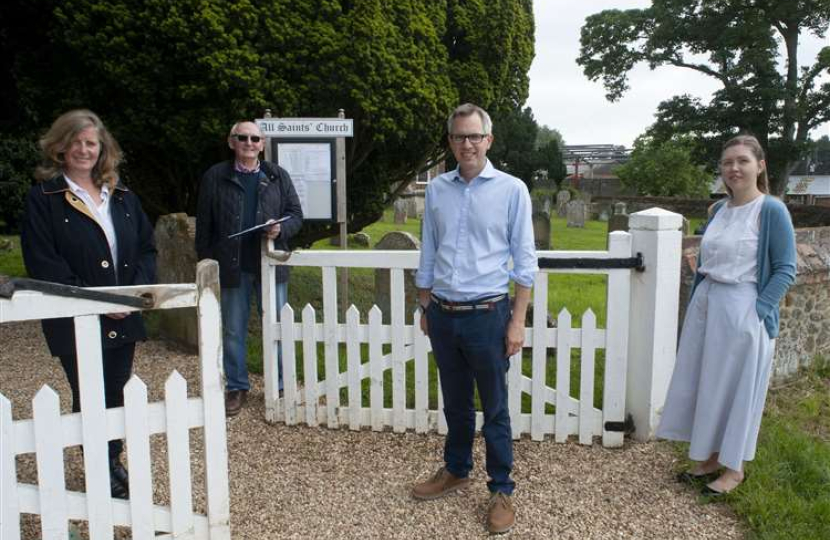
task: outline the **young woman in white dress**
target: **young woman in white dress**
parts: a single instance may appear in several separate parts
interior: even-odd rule
[[[795,278],[796,262],[795,237],[789,212],[780,200],[769,195],[764,152],[755,136],[739,135],[725,142],[719,166],[729,197],[713,206],[702,240],[692,295],[683,325],[676,362],[657,434],[661,438],[690,442],[689,457],[698,463],[679,477],[682,481],[710,481],[703,489],[704,495],[721,495],[735,489],[745,478],[743,463],[753,459],[771,371],[775,337],[779,329],[779,303]]]

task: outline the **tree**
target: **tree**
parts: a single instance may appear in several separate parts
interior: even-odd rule
[[[538,169],[546,171],[548,179],[552,180],[558,184],[565,178],[567,171],[564,161],[561,143],[561,139],[557,138],[551,138],[545,145],[538,149],[539,158],[538,163]]]
[[[556,140],[559,147],[564,147],[565,143],[561,134],[558,130],[551,128],[546,125],[540,125],[538,131],[536,141],[536,148],[539,149],[545,146],[553,140]]]
[[[713,174],[707,171],[704,166],[696,164],[692,158],[694,143],[689,137],[679,137],[665,141],[658,141],[646,136],[640,136],[635,141],[630,160],[615,169],[624,187],[635,189],[640,195],[682,197],[708,197]]]
[[[278,0],[223,2],[212,0],[9,0],[0,5],[0,58],[13,58],[12,77],[0,79],[2,94],[16,101],[0,113],[24,112],[19,120],[34,132],[42,132],[56,115],[71,107],[86,106],[99,113],[123,146],[128,157],[123,173],[152,216],[173,211],[194,211],[199,177],[212,163],[229,155],[224,141],[228,127],[239,118],[261,117],[266,107],[279,117],[335,116],[341,107],[355,123],[355,137],[347,140],[349,228],[357,230],[377,219],[394,194],[389,186],[403,184],[425,166],[442,158],[446,151],[445,119],[456,104],[470,100],[494,112],[514,108],[526,100],[529,68],[533,55],[533,21],[531,0],[465,0],[384,2],[380,0]],[[332,233],[333,228],[305,226],[299,242],[305,244]],[[30,35],[40,38],[32,48]]]
[[[773,193],[783,194],[791,169],[807,148],[809,130],[830,119],[830,83],[820,83],[819,76],[830,72],[830,47],[824,47],[812,64],[800,69],[798,62],[799,37],[803,32],[824,38],[830,23],[830,0],[653,0],[651,8],[624,11],[606,10],[587,18],[581,34],[581,52],[577,61],[590,81],[601,79],[611,101],[619,99],[628,88],[627,74],[637,63],[644,62],[652,68],[671,66],[693,70],[718,81],[721,86],[708,105],[686,95],[677,96],[661,104],[649,135],[656,140],[668,140],[677,133],[691,134],[711,162],[717,159],[720,143],[738,130],[754,133],[768,152]],[[779,70],[779,56],[784,53],[783,69]]]
[[[532,189],[533,178],[539,164],[539,155],[535,146],[538,128],[531,109],[528,107],[522,110],[512,110],[493,116],[493,127],[494,141],[488,153],[488,157],[494,164],[498,168],[521,179]]]

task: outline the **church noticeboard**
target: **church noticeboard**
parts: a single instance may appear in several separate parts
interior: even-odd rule
[[[258,126],[270,143],[270,159],[288,171],[298,194],[303,211],[305,221],[316,222],[335,222],[337,217],[337,193],[336,189],[337,165],[336,138],[353,136],[353,124],[351,119],[294,118],[283,119],[277,118],[256,119]]]

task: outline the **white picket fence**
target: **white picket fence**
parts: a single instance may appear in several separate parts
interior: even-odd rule
[[[20,514],[40,514],[43,540],[68,539],[69,520],[88,521],[90,539],[112,539],[115,526],[131,527],[132,539],[176,538],[222,540],[230,539],[228,471],[224,405],[224,385],[221,372],[221,336],[219,300],[218,265],[213,261],[202,261],[197,268],[197,284],[101,288],[97,290],[136,296],[149,292],[156,299],[154,309],[197,307],[201,374],[201,397],[188,398],[186,381],[175,370],[166,381],[164,402],[148,403],[146,386],[135,374],[125,387],[125,406],[117,409],[105,409],[99,314],[113,311],[113,304],[20,291],[10,300],[0,298],[0,323],[61,317],[74,317],[79,365],[79,378],[83,407],[81,412],[61,415],[58,394],[46,385],[33,398],[33,419],[13,420],[11,402],[0,393],[0,480],[2,499],[0,506],[0,536],[4,540],[20,540]],[[130,500],[111,499],[107,441],[125,438],[130,478]],[[154,505],[150,435],[165,434],[169,477],[170,506]],[[194,513],[189,429],[202,428],[207,515]],[[64,471],[64,448],[82,444],[86,493],[66,490]],[[16,455],[36,453],[38,485],[17,482]],[[133,311],[137,308],[117,306],[117,311]]]
[[[419,313],[413,313],[413,325],[405,324],[404,271],[417,268],[419,254],[415,251],[299,251],[285,260],[285,253],[270,251],[263,258],[263,296],[263,328],[266,419],[271,422],[302,423],[313,426],[383,429],[447,432],[440,391],[437,410],[428,407],[428,354],[431,350],[429,339],[419,330]],[[532,375],[522,374],[520,353],[512,357],[508,377],[508,400],[514,438],[527,434],[536,441],[551,433],[559,443],[576,434],[581,444],[590,444],[596,435],[608,447],[621,446],[624,434],[617,427],[624,422],[632,269],[606,269],[602,270],[544,270],[538,274],[534,284],[532,326],[525,328],[525,346],[532,349]],[[581,324],[575,329],[567,309],[558,314],[556,328],[548,328],[548,276],[550,272],[607,274],[608,278],[606,328],[597,328],[595,315],[590,311],[583,314]],[[389,269],[391,294],[390,324],[383,324],[381,310],[376,306],[369,311],[367,323],[361,322],[361,315],[353,305],[342,322],[338,320],[336,268]],[[306,305],[299,322],[291,305],[284,306],[279,323],[275,319],[274,268],[279,265],[322,267],[323,319],[319,324],[315,310]],[[607,252],[538,252],[539,257],[604,259],[633,257],[631,234],[624,232],[611,233]],[[593,406],[596,350],[605,350],[602,409]],[[571,381],[571,350],[580,349],[579,399],[572,396]],[[414,408],[406,407],[407,364],[414,361]],[[282,398],[277,391],[276,343],[282,345],[284,390]],[[555,349],[556,388],[546,383],[550,349]],[[384,371],[391,370],[391,408],[384,408]],[[317,343],[324,343],[325,379],[319,380],[317,365]],[[297,347],[302,347],[304,376],[300,382],[297,369]],[[339,344],[345,344],[347,370],[340,371]],[[522,412],[522,395],[530,397],[530,412]],[[361,383],[368,378],[368,397]],[[546,412],[547,404],[555,407],[555,413]],[[383,353],[384,345],[392,346],[388,355]],[[345,389],[346,401],[341,403],[341,389]],[[478,412],[477,427],[481,427],[482,415]]]

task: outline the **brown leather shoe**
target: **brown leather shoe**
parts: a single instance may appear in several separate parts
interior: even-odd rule
[[[235,416],[238,414],[245,403],[247,398],[247,391],[243,390],[233,390],[227,392],[225,398],[225,404],[226,416],[229,417]]]
[[[437,499],[455,491],[462,489],[468,486],[470,482],[470,478],[459,478],[451,474],[443,466],[434,474],[432,478],[423,483],[417,484],[412,488],[411,492],[413,497],[420,500],[430,500]]]
[[[496,492],[491,495],[488,507],[488,514],[487,523],[490,534],[502,534],[511,530],[515,523],[515,510],[510,496],[500,492]]]

